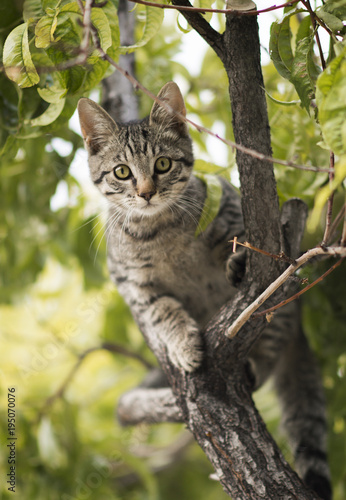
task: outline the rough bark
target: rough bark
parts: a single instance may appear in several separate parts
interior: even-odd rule
[[[222,60],[229,80],[229,92],[231,101],[233,129],[236,142],[271,157],[271,139],[260,59],[260,46],[258,34],[257,16],[247,16],[227,15],[226,20],[226,29],[223,36],[224,48]],[[279,253],[281,242],[278,199],[272,163],[254,158],[237,150],[237,162],[241,183],[242,205],[245,226],[248,240],[256,247],[275,253]],[[260,281],[264,287],[269,284],[279,271],[277,261],[265,259],[261,254],[251,253],[248,271],[252,281]]]
[[[165,419],[157,411],[158,401],[162,402],[172,420],[182,418],[214,467],[217,475],[226,493],[236,499],[312,499],[317,497],[308,490],[286,462],[254,406],[251,396],[251,385],[247,371],[246,358],[247,353],[265,325],[265,319],[258,319],[247,323],[232,340],[226,338],[225,332],[233,321],[280,272],[280,266],[277,262],[252,252],[248,260],[246,278],[232,303],[225,305],[220,312],[209,324],[204,332],[205,350],[205,359],[202,367],[194,373],[188,374],[175,368],[168,359],[165,347],[158,338],[147,337],[146,341],[158,359],[173,391],[174,399],[166,391],[153,393],[153,402],[158,418]],[[257,20],[253,17],[227,16],[226,30],[223,35],[215,32],[200,14],[182,12],[191,25],[206,40],[223,62],[229,79],[229,86],[232,108],[234,134],[237,142],[270,155],[270,135],[260,62]],[[297,249],[302,231],[281,234],[280,216],[274,176],[271,163],[254,159],[238,152],[237,161],[240,174],[245,224],[248,240],[255,246],[277,253],[281,250],[282,242],[286,240],[286,247]],[[133,423],[150,417],[150,403],[147,409],[141,404],[142,415],[134,415]],[[137,405],[134,391],[122,405],[123,411]],[[190,5],[188,0],[173,0],[174,5]],[[293,228],[289,216],[285,213],[285,227]]]

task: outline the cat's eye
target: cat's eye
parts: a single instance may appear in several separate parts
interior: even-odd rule
[[[157,159],[154,166],[156,172],[159,173],[163,173],[168,172],[171,167],[172,163],[170,158],[165,157],[161,157]]]
[[[114,168],[113,172],[114,172],[115,177],[116,177],[121,180],[125,180],[129,178],[132,174],[130,169],[127,165],[123,165],[121,164]]]

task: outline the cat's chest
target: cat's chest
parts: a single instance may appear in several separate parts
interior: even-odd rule
[[[211,251],[202,236],[195,238],[194,233],[188,230],[176,231],[167,229],[166,233],[150,241],[136,241],[130,238],[125,241],[121,252],[111,264],[117,268],[116,273],[126,277],[127,286],[145,287],[149,282],[157,293],[173,296],[179,300],[195,320],[202,326],[233,295],[234,291],[226,280],[224,266],[224,262]]]
[[[234,291],[226,279],[223,262],[214,259],[215,257],[203,243],[195,240],[187,244],[178,251],[172,251],[173,256],[172,261],[168,258],[159,264],[153,274],[162,284],[165,289],[179,299],[194,318],[198,322],[202,325],[213,316],[220,307],[233,296]]]

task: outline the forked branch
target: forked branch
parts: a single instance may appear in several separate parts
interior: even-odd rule
[[[296,271],[298,269],[313,258],[319,256],[327,256],[346,257],[346,247],[342,246],[343,247],[328,247],[326,248],[318,247],[311,249],[306,252],[285,270],[258,298],[243,311],[228,329],[227,334],[228,338],[234,338],[240,329],[250,318],[259,307],[280,287],[287,281],[289,277],[293,275]]]

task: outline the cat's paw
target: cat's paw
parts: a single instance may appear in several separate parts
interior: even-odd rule
[[[183,369],[188,372],[193,372],[201,365],[203,357],[202,343],[202,339],[199,331],[194,328],[185,330],[184,335],[179,336],[174,342],[170,342],[168,346],[168,354],[170,359],[175,366]]]
[[[241,282],[243,278],[245,273],[246,259],[246,249],[241,247],[236,253],[232,253],[229,257],[226,266],[226,276],[228,280],[233,286],[237,286]]]

